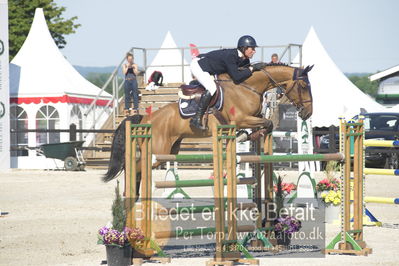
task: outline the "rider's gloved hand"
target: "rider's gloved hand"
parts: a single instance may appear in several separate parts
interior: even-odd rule
[[[259,71],[265,67],[265,64],[263,63],[256,63],[252,65],[251,64],[252,72]]]

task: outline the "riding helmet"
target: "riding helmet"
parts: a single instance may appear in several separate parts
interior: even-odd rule
[[[240,37],[238,41],[237,48],[250,47],[258,47],[258,46],[255,39],[251,36],[247,35],[243,35],[245,36]]]

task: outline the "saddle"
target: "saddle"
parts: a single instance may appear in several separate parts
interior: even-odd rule
[[[201,97],[203,93],[204,94],[206,90],[205,89],[199,82],[195,82],[194,84],[182,85],[180,86],[179,97],[179,98],[187,100],[194,99],[198,103]],[[218,82],[215,81],[217,89],[215,93],[212,97],[209,105],[208,108],[213,107],[218,101],[221,96],[221,91],[222,89]]]
[[[193,81],[188,85],[181,85],[178,93],[179,97],[178,103],[179,107],[179,111],[182,117],[185,118],[192,117],[196,113],[201,96],[206,92],[205,88],[197,81]],[[220,112],[223,106],[223,88],[215,80],[217,87],[216,92],[211,99],[204,117],[205,124],[207,124],[208,117],[209,113],[214,114],[221,124],[227,124],[224,119]]]

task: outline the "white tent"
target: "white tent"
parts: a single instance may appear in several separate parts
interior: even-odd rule
[[[302,51],[302,63],[304,66],[311,65],[315,65],[309,74],[309,78],[312,88],[313,104],[312,127],[320,127],[334,125],[339,125],[338,117],[345,117],[347,120],[360,113],[360,109],[363,108],[369,112],[373,112],[386,110],[386,108],[364,93],[355,86],[340,70],[327,53],[320,41],[313,27],[311,27],[303,44]],[[300,61],[296,58],[295,62]]]
[[[185,82],[187,83],[192,80],[190,70],[187,61],[182,57],[182,53],[180,49],[174,49],[178,47],[177,46],[169,30],[161,46],[161,50],[159,50],[146,72],[147,80],[153,72],[153,71],[157,70],[162,72],[164,78],[163,81],[165,83],[174,83]],[[185,66],[182,72],[182,61]],[[182,73],[185,73],[183,78]]]
[[[98,117],[100,112],[106,108],[106,114],[96,121],[96,128],[100,127],[105,121],[111,109],[105,107],[112,96],[106,92],[102,93],[91,112],[85,118],[83,115],[100,91],[100,89],[82,77],[64,57],[59,50],[51,36],[47,26],[42,8],[37,8],[30,31],[22,47],[10,64],[10,87],[11,121],[12,129],[68,129],[71,123],[75,123],[78,128],[91,128],[93,123],[92,117],[95,113]],[[69,141],[69,133],[57,133],[51,134],[35,133],[21,134],[12,136],[12,145],[26,145],[33,147],[45,143]],[[35,150],[28,153],[20,153],[12,158],[12,167],[25,168],[52,168],[61,163],[41,156],[37,156]],[[92,134],[85,137],[86,144],[93,138]]]

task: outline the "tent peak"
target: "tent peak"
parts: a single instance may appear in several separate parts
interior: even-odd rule
[[[174,40],[170,31],[168,31],[165,37],[161,46],[161,48],[177,48],[176,42]]]
[[[10,64],[10,95],[13,97],[33,97],[34,95],[38,97],[48,96],[81,95],[84,97],[88,95],[95,96],[99,93],[99,88],[94,85],[81,76],[71,64],[66,59],[60,51],[50,33],[42,8],[36,8],[35,13],[31,27],[27,37],[19,51]],[[100,95],[109,99],[111,95],[103,91]]]

